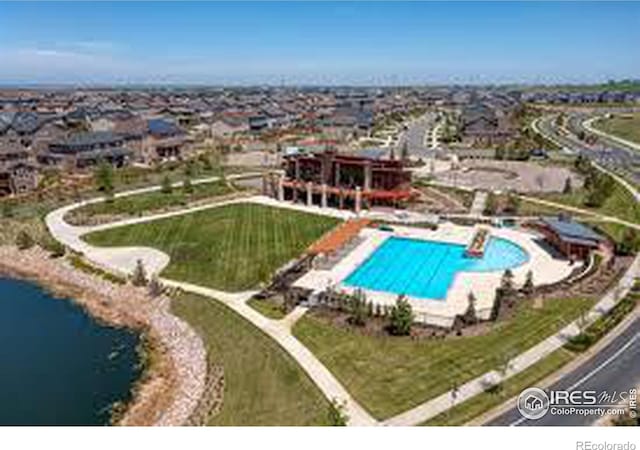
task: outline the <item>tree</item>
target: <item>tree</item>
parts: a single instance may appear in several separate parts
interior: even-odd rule
[[[113,174],[113,167],[106,160],[102,160],[99,164],[94,175],[98,190],[108,195],[112,194],[114,189]]]
[[[477,300],[473,292],[470,291],[468,295],[468,305],[467,310],[465,314],[466,319],[470,322],[475,324],[477,321],[477,313],[476,308]]]
[[[194,189],[190,178],[187,177],[183,182],[183,189],[184,193],[189,194],[193,193]]]
[[[213,170],[213,167],[208,153],[204,153],[199,156],[199,159],[202,165],[202,169],[205,171],[209,172]]]
[[[497,356],[497,365],[496,369],[500,375],[500,380],[496,387],[496,391],[500,392],[502,388],[502,385],[509,370],[511,368],[513,355],[510,350],[506,349],[499,352]]]
[[[191,178],[193,177],[195,173],[195,169],[193,161],[190,160],[186,162],[186,163],[184,171],[185,178]]]
[[[525,283],[523,285],[522,290],[526,295],[530,295],[533,294],[534,288],[533,278],[533,274],[531,270],[529,270],[526,275]]]
[[[396,303],[391,310],[389,320],[389,329],[391,334],[401,336],[410,334],[414,318],[411,305],[404,295],[400,295],[396,301]]]
[[[563,194],[571,194],[573,190],[572,187],[572,182],[571,177],[567,177],[565,180],[563,191]]]
[[[147,285],[147,277],[145,268],[143,263],[141,259],[138,259],[132,277],[132,284],[139,287]]]
[[[512,214],[516,214],[520,206],[520,200],[518,196],[512,193],[509,193],[507,197],[507,202],[505,210],[505,212]]]
[[[637,251],[640,247],[640,234],[635,230],[630,228],[626,228],[623,234],[622,240],[617,244],[617,252],[622,255],[628,255],[632,254]]]
[[[163,287],[156,275],[153,275],[150,280],[148,285],[149,295],[154,298],[159,296],[161,295],[163,291]]]
[[[28,232],[24,230],[20,230],[16,237],[16,245],[19,250],[27,250],[35,245],[35,241]]]
[[[345,412],[346,406],[346,402],[340,402],[334,398],[331,402],[329,406],[328,413],[328,417],[330,425],[335,426],[346,426],[349,420],[349,416]]]
[[[162,180],[161,187],[161,192],[165,194],[170,194],[172,191],[172,184],[170,179],[168,175],[165,175]]]
[[[501,289],[506,293],[510,293],[514,290],[513,284],[513,280],[514,276],[511,270],[510,269],[506,269],[502,277],[501,282]]]
[[[486,202],[485,204],[484,211],[483,211],[485,215],[493,215],[497,212],[498,204],[495,194],[492,193],[494,192],[489,192],[487,196]]]
[[[349,300],[349,312],[350,316],[348,320],[352,324],[358,326],[363,326],[366,324],[367,310],[367,305],[366,298],[364,294],[361,290],[356,290]]]

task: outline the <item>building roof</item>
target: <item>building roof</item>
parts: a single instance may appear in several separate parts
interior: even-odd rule
[[[162,137],[172,136],[184,134],[183,130],[175,124],[164,119],[152,119],[148,120],[148,129],[149,133],[155,136]]]
[[[110,144],[122,141],[123,137],[111,131],[96,131],[94,132],[90,132],[78,133],[71,136],[64,142],[64,145],[71,146],[90,146],[102,144]]]
[[[566,242],[584,245],[593,245],[605,240],[603,237],[590,228],[582,224],[569,219],[562,219],[555,217],[545,217],[540,220],[557,234]]]
[[[116,148],[98,149],[80,153],[76,156],[78,160],[96,160],[110,158],[127,157],[132,155],[134,153],[130,150],[125,148],[117,147]]]

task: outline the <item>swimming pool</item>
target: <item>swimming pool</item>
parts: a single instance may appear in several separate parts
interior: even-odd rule
[[[444,300],[457,272],[476,272],[501,271],[519,266],[528,261],[528,255],[521,247],[506,239],[491,237],[486,247],[483,258],[469,258],[465,256],[465,245],[397,237],[391,237],[384,242],[370,257],[346,278],[343,283],[347,286],[406,295],[418,298]]]

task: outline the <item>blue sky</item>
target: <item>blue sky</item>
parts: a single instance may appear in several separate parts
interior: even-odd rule
[[[502,3],[463,2],[357,3],[334,2],[237,3],[104,3],[0,3],[0,83],[206,83],[369,84],[535,82],[587,82],[640,77],[640,2]]]

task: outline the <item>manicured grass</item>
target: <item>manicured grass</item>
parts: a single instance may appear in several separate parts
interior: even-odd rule
[[[284,318],[285,314],[281,307],[267,300],[254,299],[250,299],[247,304],[257,311],[266,317],[277,320]]]
[[[100,215],[117,216],[139,216],[146,212],[158,210],[183,205],[210,197],[220,196],[232,192],[232,188],[228,186],[226,182],[219,181],[210,183],[194,184],[192,193],[186,193],[182,187],[174,187],[170,193],[165,193],[158,191],[118,198],[114,198],[112,201],[90,204],[72,211],[69,218],[72,223],[81,223],[83,218]]]
[[[640,113],[632,114],[615,115],[610,118],[598,120],[594,123],[594,127],[602,131],[633,142],[640,144]]]
[[[517,215],[522,216],[556,216],[561,213],[568,213],[565,209],[549,206],[529,201],[525,199],[521,199],[518,206]],[[575,217],[580,217],[581,215],[573,213],[569,213]]]
[[[422,424],[428,426],[459,426],[464,424],[515,396],[538,381],[553,373],[572,360],[575,355],[564,349],[559,349],[524,371],[510,378],[503,383],[500,390],[495,392],[483,392],[437,416]]]
[[[369,336],[359,332],[337,327],[313,315],[306,315],[295,325],[293,332],[340,380],[361,404],[365,406],[376,418],[384,419],[400,413],[449,390],[454,382],[460,385],[488,371],[499,367],[501,359],[507,355],[514,356],[528,349],[579,316],[580,312],[592,304],[591,300],[567,298],[547,301],[542,309],[534,309],[528,304],[521,304],[513,318],[497,324],[484,335],[443,340],[428,340],[416,341],[409,338]]]
[[[210,361],[223,366],[225,381],[224,399],[221,412],[208,420],[210,425],[326,425],[329,405],[321,393],[292,358],[272,340],[251,324],[222,304],[212,300],[189,294],[183,294],[173,301],[172,308],[175,313],[192,325],[203,338]]]
[[[260,282],[267,282],[276,269],[298,256],[313,242],[338,223],[336,219],[296,211],[253,204],[235,204],[210,209],[190,214],[139,224],[115,228],[90,234],[85,238],[92,244],[103,246],[147,246],[159,249],[170,255],[171,262],[161,275],[174,279],[224,290],[235,291],[256,288]]]
[[[575,191],[570,194],[554,193],[541,196],[547,200],[593,211],[606,215],[617,217],[617,218],[640,224],[640,206],[630,192],[623,186],[615,181],[611,195],[605,201],[601,207],[597,208],[592,208],[584,205],[586,192],[581,189]]]

